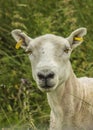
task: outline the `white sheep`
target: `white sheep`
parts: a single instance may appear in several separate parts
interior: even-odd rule
[[[83,36],[87,33],[86,28],[81,27],[73,32],[72,32],[70,36],[66,38],[50,34],[44,35],[33,39],[29,37],[24,33],[20,30],[17,29],[12,31],[12,35],[17,42],[17,47],[21,47],[25,49],[25,50],[28,54],[31,62],[32,67],[32,71],[33,77],[35,80],[39,89],[42,91],[47,92],[47,96],[49,104],[51,109],[50,122],[50,130],[93,130],[93,82],[93,78],[81,77],[83,78],[77,78],[74,73],[72,69],[70,61],[70,57],[72,50],[83,42]]]

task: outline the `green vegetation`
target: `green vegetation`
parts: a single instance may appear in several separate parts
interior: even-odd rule
[[[91,0],[63,0],[20,0],[0,0],[0,127],[11,127],[15,128],[21,126],[34,128],[37,127],[41,130],[45,130],[47,126],[49,121],[49,117],[50,109],[47,103],[46,94],[41,92],[37,89],[36,85],[31,75],[31,68],[29,60],[27,56],[22,49],[16,50],[15,47],[15,42],[11,35],[11,30],[18,28],[22,30],[26,33],[33,38],[43,34],[50,33],[66,37],[75,29],[83,26],[88,28],[88,33],[82,45],[73,52],[71,59],[72,65],[75,72],[77,76],[93,76],[93,42],[92,44],[93,36],[92,38],[93,32],[93,16],[92,18],[93,10],[93,1]]]

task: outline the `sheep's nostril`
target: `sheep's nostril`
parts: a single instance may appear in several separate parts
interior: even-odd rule
[[[39,79],[40,80],[44,80],[45,79],[45,75],[41,73],[38,73],[37,75]]]
[[[53,79],[54,77],[54,73],[53,72],[49,73],[46,77],[47,77],[48,80],[48,78]]]

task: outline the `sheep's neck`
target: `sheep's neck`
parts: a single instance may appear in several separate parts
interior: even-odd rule
[[[67,81],[63,84],[58,87],[57,88],[57,89],[52,92],[48,93],[47,95],[49,104],[51,108],[51,110],[59,116],[60,114],[64,114],[65,112],[65,118],[67,113],[67,116],[72,116],[79,102],[79,98],[77,101],[78,96],[79,97],[81,96],[77,94],[79,94],[78,90],[79,92],[79,84],[77,79],[71,67],[71,72],[69,77]]]

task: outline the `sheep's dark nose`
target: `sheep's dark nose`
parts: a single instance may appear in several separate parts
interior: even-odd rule
[[[53,87],[54,83],[53,85],[52,80],[53,82],[52,78],[53,80],[55,75],[54,72],[49,72],[45,73],[41,71],[42,72],[38,72],[37,76],[39,80],[40,86],[41,87],[46,89],[49,88]]]
[[[46,74],[39,72],[37,75],[39,79],[39,80],[43,80],[44,81],[49,79],[53,79],[54,78],[54,74],[55,73],[51,72],[47,74]]]

